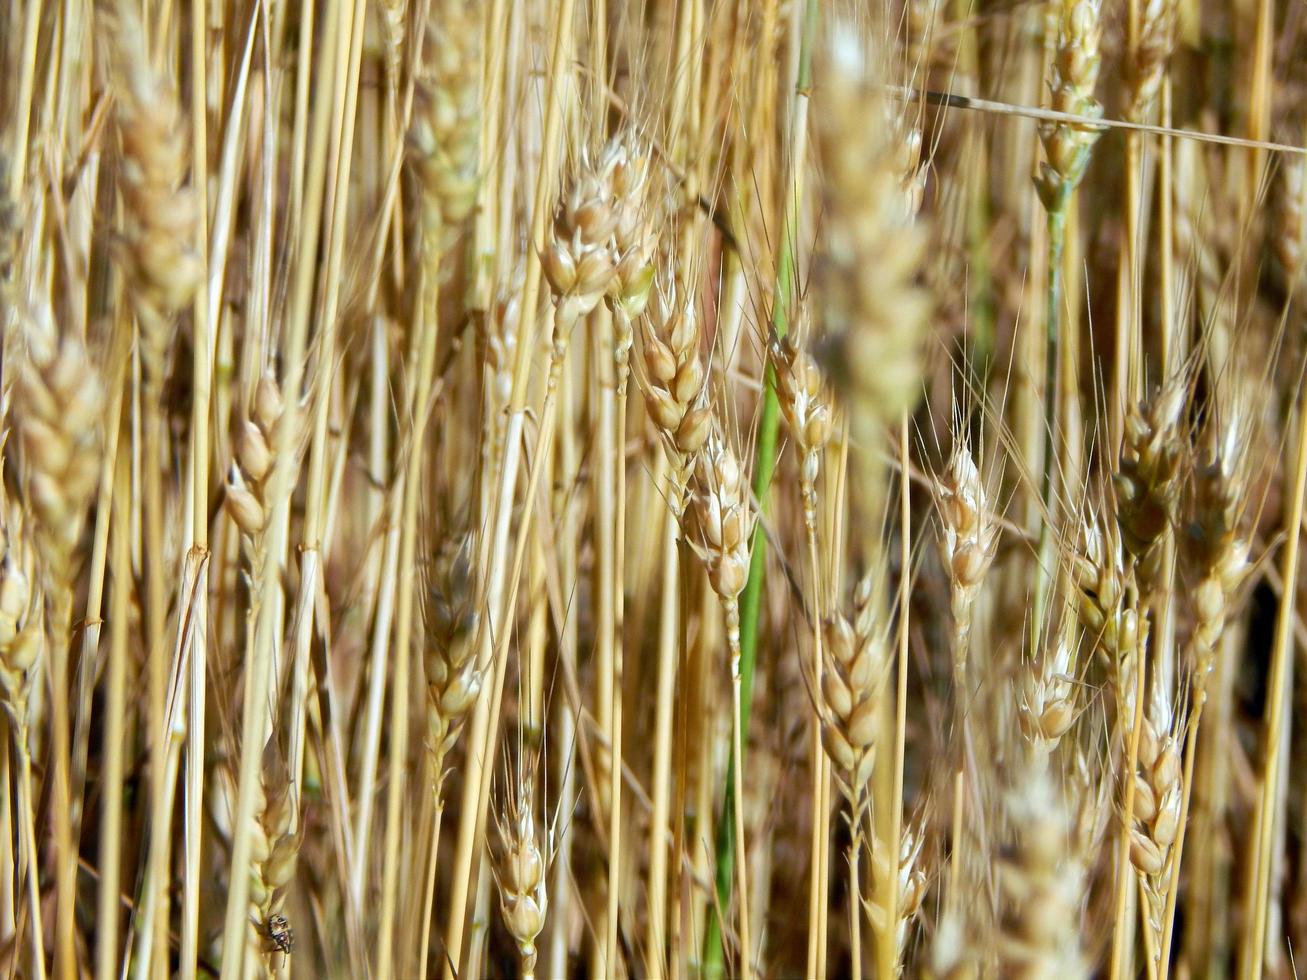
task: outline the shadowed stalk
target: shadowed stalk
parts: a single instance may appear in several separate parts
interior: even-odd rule
[[[1289,662],[1294,647],[1293,628],[1296,589],[1289,585],[1281,598],[1277,616],[1267,686],[1264,742],[1265,760],[1259,783],[1247,871],[1248,899],[1251,903],[1252,929],[1245,939],[1242,975],[1259,980],[1265,967],[1266,939],[1275,820],[1273,814],[1281,767],[1287,765],[1282,737],[1289,700],[1288,681],[1293,667]],[[1298,583],[1301,528],[1307,484],[1307,413],[1303,407],[1306,402],[1300,397],[1294,421],[1298,431],[1294,462],[1292,489],[1284,525],[1287,539],[1283,559],[1282,582]]]

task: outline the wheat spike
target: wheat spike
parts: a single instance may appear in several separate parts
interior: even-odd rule
[[[1102,105],[1093,97],[1100,67],[1101,7],[1097,0],[1060,0],[1058,37],[1049,77],[1052,109],[1063,113],[1092,118],[1102,116]],[[1092,148],[1100,132],[1085,125],[1046,121],[1039,126],[1047,159],[1041,166],[1036,185],[1042,201],[1050,212],[1060,210],[1069,194],[1081,181],[1087,168]]]
[[[659,283],[650,315],[645,320],[641,351],[643,368],[638,377],[649,415],[661,434],[670,459],[679,468],[707,442],[712,424],[712,409],[703,402],[706,378],[706,370],[699,353],[700,323],[692,296],[683,285],[670,278]]]
[[[883,696],[888,677],[891,651],[887,624],[879,607],[881,595],[872,574],[859,583],[855,594],[852,620],[837,612],[825,620],[823,633],[826,662],[821,681],[817,709],[822,725],[823,744],[834,765],[838,783],[857,815],[865,803],[868,785],[874,765],[878,737],[880,733]]]
[[[1166,699],[1169,693],[1158,689],[1152,698],[1140,732],[1139,769],[1137,773],[1130,850],[1132,861],[1138,871],[1149,878],[1148,890],[1151,894],[1150,915],[1155,927],[1161,929],[1158,920],[1166,896],[1162,890],[1171,849],[1176,838],[1181,800],[1181,766],[1180,749],[1175,733],[1175,715]]]
[[[1138,597],[1132,567],[1128,565],[1117,522],[1094,515],[1086,515],[1083,527],[1083,544],[1073,560],[1073,576],[1077,589],[1076,608],[1088,639],[1105,664],[1116,695],[1119,719],[1128,724],[1133,717],[1136,692],[1136,659],[1140,654],[1146,624],[1141,623],[1137,607]]]
[[[164,363],[171,338],[171,320],[188,304],[204,272],[194,246],[199,213],[194,191],[186,185],[188,166],[188,136],[176,93],[164,78],[155,73],[145,52],[139,24],[129,17],[120,31],[121,55],[126,82],[118,104],[118,126],[123,148],[122,185],[126,219],[125,236],[130,269],[141,319],[142,355],[148,382],[158,385],[164,376]]]
[[[4,709],[19,732],[26,731],[29,697],[38,672],[37,668],[43,647],[39,595],[34,588],[35,557],[25,529],[21,507],[11,504],[6,509],[0,533],[3,554],[0,558],[0,689]]]
[[[500,821],[501,848],[496,867],[504,925],[516,944],[520,960],[521,974],[525,980],[533,979],[537,960],[536,940],[543,928],[548,907],[546,890],[548,857],[540,842],[533,809],[534,791],[529,773],[520,777],[507,811]]]
[[[630,354],[634,341],[633,321],[645,311],[653,289],[657,240],[652,221],[650,194],[652,181],[648,151],[630,130],[618,134],[605,147],[604,158],[610,177],[616,218],[612,234],[616,263],[606,301],[613,314],[617,393],[624,396],[629,378]]]
[[[898,900],[896,921],[893,929],[897,961],[901,963],[911,926],[920,912],[926,896],[928,884],[926,875],[921,865],[924,839],[919,831],[913,828],[906,828],[900,837],[897,861],[892,867],[889,859],[890,849],[887,842],[878,836],[872,843],[872,868],[874,880],[883,883],[893,874],[898,877],[897,890]],[[872,897],[863,897],[862,902],[864,911],[874,931],[879,932],[885,928],[886,909]],[[884,894],[883,884],[877,885],[876,894]]]
[[[714,432],[696,456],[692,499],[693,533],[689,538],[708,568],[710,583],[723,602],[730,603],[737,599],[748,573],[749,545],[754,517],[749,501],[748,489],[740,463],[719,433]],[[738,633],[733,633],[730,642],[733,647],[738,642]]]
[[[953,647],[955,676],[960,680],[964,679],[975,599],[993,560],[998,541],[997,527],[989,507],[985,487],[970,451],[964,444],[955,449],[946,471],[936,479],[935,490],[941,521],[940,554],[951,584],[951,608],[954,632]]]
[[[1273,187],[1273,201],[1270,243],[1289,293],[1296,296],[1302,292],[1304,264],[1307,259],[1307,162],[1296,156],[1281,162]]]
[[[26,497],[36,519],[36,540],[46,578],[60,588],[71,588],[74,575],[73,558],[81,536],[84,519],[99,478],[98,454],[103,394],[99,376],[81,339],[72,333],[56,341],[53,331],[33,322],[29,338],[28,360],[20,368],[14,395],[15,431],[23,454]]]
[[[294,934],[285,915],[287,893],[293,880],[303,832],[296,828],[287,772],[272,742],[265,751],[265,769],[262,777],[252,830],[248,889],[251,926],[250,940],[267,957],[289,953]]]
[[[770,362],[775,372],[778,403],[799,454],[800,486],[805,524],[810,533],[815,532],[817,497],[816,484],[821,454],[832,436],[833,416],[829,395],[822,373],[812,355],[794,338],[804,332],[801,326],[797,333],[781,337],[773,336],[768,347]]]
[[[440,555],[436,583],[431,591],[427,618],[428,644],[424,659],[427,688],[427,747],[433,758],[437,797],[443,780],[443,764],[458,738],[464,721],[481,690],[483,674],[476,657],[475,635],[479,616],[472,605],[471,558],[471,538],[465,535],[447,542]]]
[[[1124,545],[1137,558],[1143,559],[1172,527],[1181,483],[1181,464],[1185,458],[1185,443],[1177,431],[1180,413],[1184,405],[1184,387],[1173,382],[1150,400],[1132,410],[1126,418],[1125,435],[1117,471],[1113,478],[1117,502],[1117,515]]]
[[[421,218],[423,233],[437,253],[445,251],[457,233],[459,225],[469,216],[476,201],[478,179],[480,106],[478,100],[478,51],[480,30],[472,7],[463,0],[442,0],[436,5],[440,14],[429,22],[424,34],[426,55],[415,85],[414,112],[408,135],[409,157],[422,192]]]
[[[1127,57],[1125,66],[1129,101],[1127,111],[1127,117],[1138,122],[1144,120],[1156,99],[1172,48],[1176,8],[1175,0],[1147,0],[1140,8],[1138,39],[1133,59]]]
[[[598,160],[592,163],[583,156],[577,174],[562,197],[555,212],[551,238],[541,259],[544,272],[555,297],[554,363],[561,363],[573,326],[599,304],[613,287],[620,255],[615,234],[622,212],[616,204],[614,178],[620,173],[624,178],[626,158],[623,144],[614,141],[605,147]]]
[[[1000,863],[999,880],[1001,901],[998,934],[995,941],[1001,975],[1019,980],[1071,980],[1089,975],[1078,941],[1078,923],[1084,873],[1079,855],[1069,846],[1072,840],[1069,821],[1046,773],[1037,768],[1025,774],[1020,785],[1007,794],[1006,810],[1011,836]]]
[[[865,54],[849,32],[837,35],[822,75],[824,112],[816,128],[823,170],[822,196],[826,223],[826,247],[815,262],[814,275],[823,300],[819,311],[827,337],[818,356],[832,381],[859,414],[869,419],[892,419],[914,402],[919,392],[923,333],[931,307],[928,295],[917,287],[913,279],[926,248],[924,229],[910,220],[918,205],[913,192],[905,187],[904,153],[911,151],[894,126],[867,126],[861,120],[886,118],[887,109]]]

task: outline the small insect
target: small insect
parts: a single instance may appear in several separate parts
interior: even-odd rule
[[[294,947],[294,936],[293,931],[286,916],[280,913],[274,913],[268,917],[264,925],[264,930],[267,937],[276,949],[284,954],[289,955]]]

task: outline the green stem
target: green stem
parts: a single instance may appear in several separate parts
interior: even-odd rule
[[[766,536],[761,529],[776,461],[779,410],[773,370],[768,366],[755,446],[753,492],[762,513],[753,533],[749,576],[740,600],[741,757],[745,750],[752,703],[757,644],[766,562]],[[772,329],[779,338],[787,334],[795,275],[794,239],[803,168],[801,156],[805,145],[806,103],[811,86],[811,44],[817,23],[818,0],[807,0],[801,35],[790,145],[790,176],[784,208],[783,232],[778,257],[772,309]],[[723,815],[717,826],[715,883],[717,902],[711,912],[704,938],[702,976],[707,980],[719,980],[724,974],[725,951],[718,911],[728,908],[735,876],[735,809],[734,778],[737,761],[733,750],[726,775]]]
[[[703,978],[717,980],[724,975],[724,948],[717,908],[724,910],[728,907],[735,878],[734,789],[735,758],[732,750],[725,779],[725,797],[722,817],[717,826],[715,883],[718,903],[711,913],[704,941]],[[749,575],[740,603],[740,664],[741,686],[740,727],[742,732],[748,732],[751,710],[757,641],[766,556],[766,537],[760,525],[755,529]],[[766,393],[758,430],[758,438],[755,459],[754,493],[761,506],[765,503],[775,465],[775,448],[778,426],[778,405],[773,385],[772,371],[768,367]]]
[[[1071,196],[1070,188],[1063,188],[1056,207],[1048,209],[1048,262],[1045,322],[1046,339],[1043,400],[1044,404],[1044,453],[1041,483],[1041,500],[1044,512],[1041,524],[1035,612],[1031,627],[1037,630],[1043,621],[1043,612],[1047,607],[1048,591],[1052,580],[1053,544],[1052,532],[1055,454],[1058,442],[1057,431],[1059,421],[1058,346],[1061,323],[1062,293],[1062,271],[1067,207]]]

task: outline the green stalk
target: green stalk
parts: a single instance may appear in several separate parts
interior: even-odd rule
[[[748,579],[740,600],[740,658],[741,700],[740,704],[741,758],[745,750],[752,703],[758,633],[766,564],[766,537],[763,528],[771,482],[775,470],[779,415],[774,372],[769,364],[766,368],[762,410],[757,427],[752,490],[762,512],[754,530]],[[811,86],[811,44],[817,23],[818,0],[807,0],[801,36],[790,144],[790,174],[773,299],[771,327],[779,338],[787,334],[794,279],[794,241],[798,202],[801,196],[808,96]],[[725,779],[724,809],[717,829],[715,886],[718,900],[711,911],[704,940],[702,976],[707,980],[720,980],[724,975],[724,945],[718,911],[727,909],[735,876],[734,772],[740,761],[732,750]],[[748,901],[748,896],[741,895],[739,901]]]
[[[717,826],[715,883],[718,901],[710,913],[708,928],[705,933],[702,976],[708,980],[720,980],[724,975],[724,947],[717,909],[727,909],[735,876],[734,791],[735,756],[732,750],[726,775],[723,815]],[[766,558],[766,539],[760,520],[754,531],[749,576],[740,601],[740,668],[741,684],[740,729],[747,733],[751,712],[757,641]],[[753,485],[753,492],[765,515],[769,489],[775,467],[778,426],[778,401],[775,393],[773,370],[768,366],[763,408],[758,425]],[[784,336],[788,318],[781,312],[773,316],[773,326],[779,335]],[[784,247],[780,266],[793,265],[789,247]],[[788,297],[790,287],[776,290]]]
[[[1041,501],[1045,515],[1041,525],[1036,600],[1032,626],[1037,629],[1044,620],[1043,613],[1047,606],[1048,592],[1052,579],[1053,549],[1052,535],[1054,482],[1053,477],[1058,421],[1058,345],[1062,299],[1062,272],[1067,208],[1072,188],[1064,186],[1054,207],[1047,211],[1048,261],[1045,321],[1046,339],[1043,400],[1045,425],[1043,471],[1041,481]]]
[[[734,879],[735,854],[734,811],[735,807],[734,778],[736,759],[732,750],[725,779],[725,797],[722,819],[718,822],[716,848],[716,889],[719,903],[711,911],[708,928],[705,934],[703,976],[707,978],[721,978],[724,974],[724,950],[717,908],[727,908]],[[740,603],[740,666],[741,686],[740,729],[747,732],[751,713],[759,617],[766,559],[766,538],[760,523],[755,527],[749,575]],[[775,448],[778,428],[778,406],[772,370],[769,365],[762,414],[758,423],[753,490],[765,517],[767,496],[776,462]],[[777,333],[783,335],[787,318],[782,314],[772,319],[774,328],[779,322]]]

